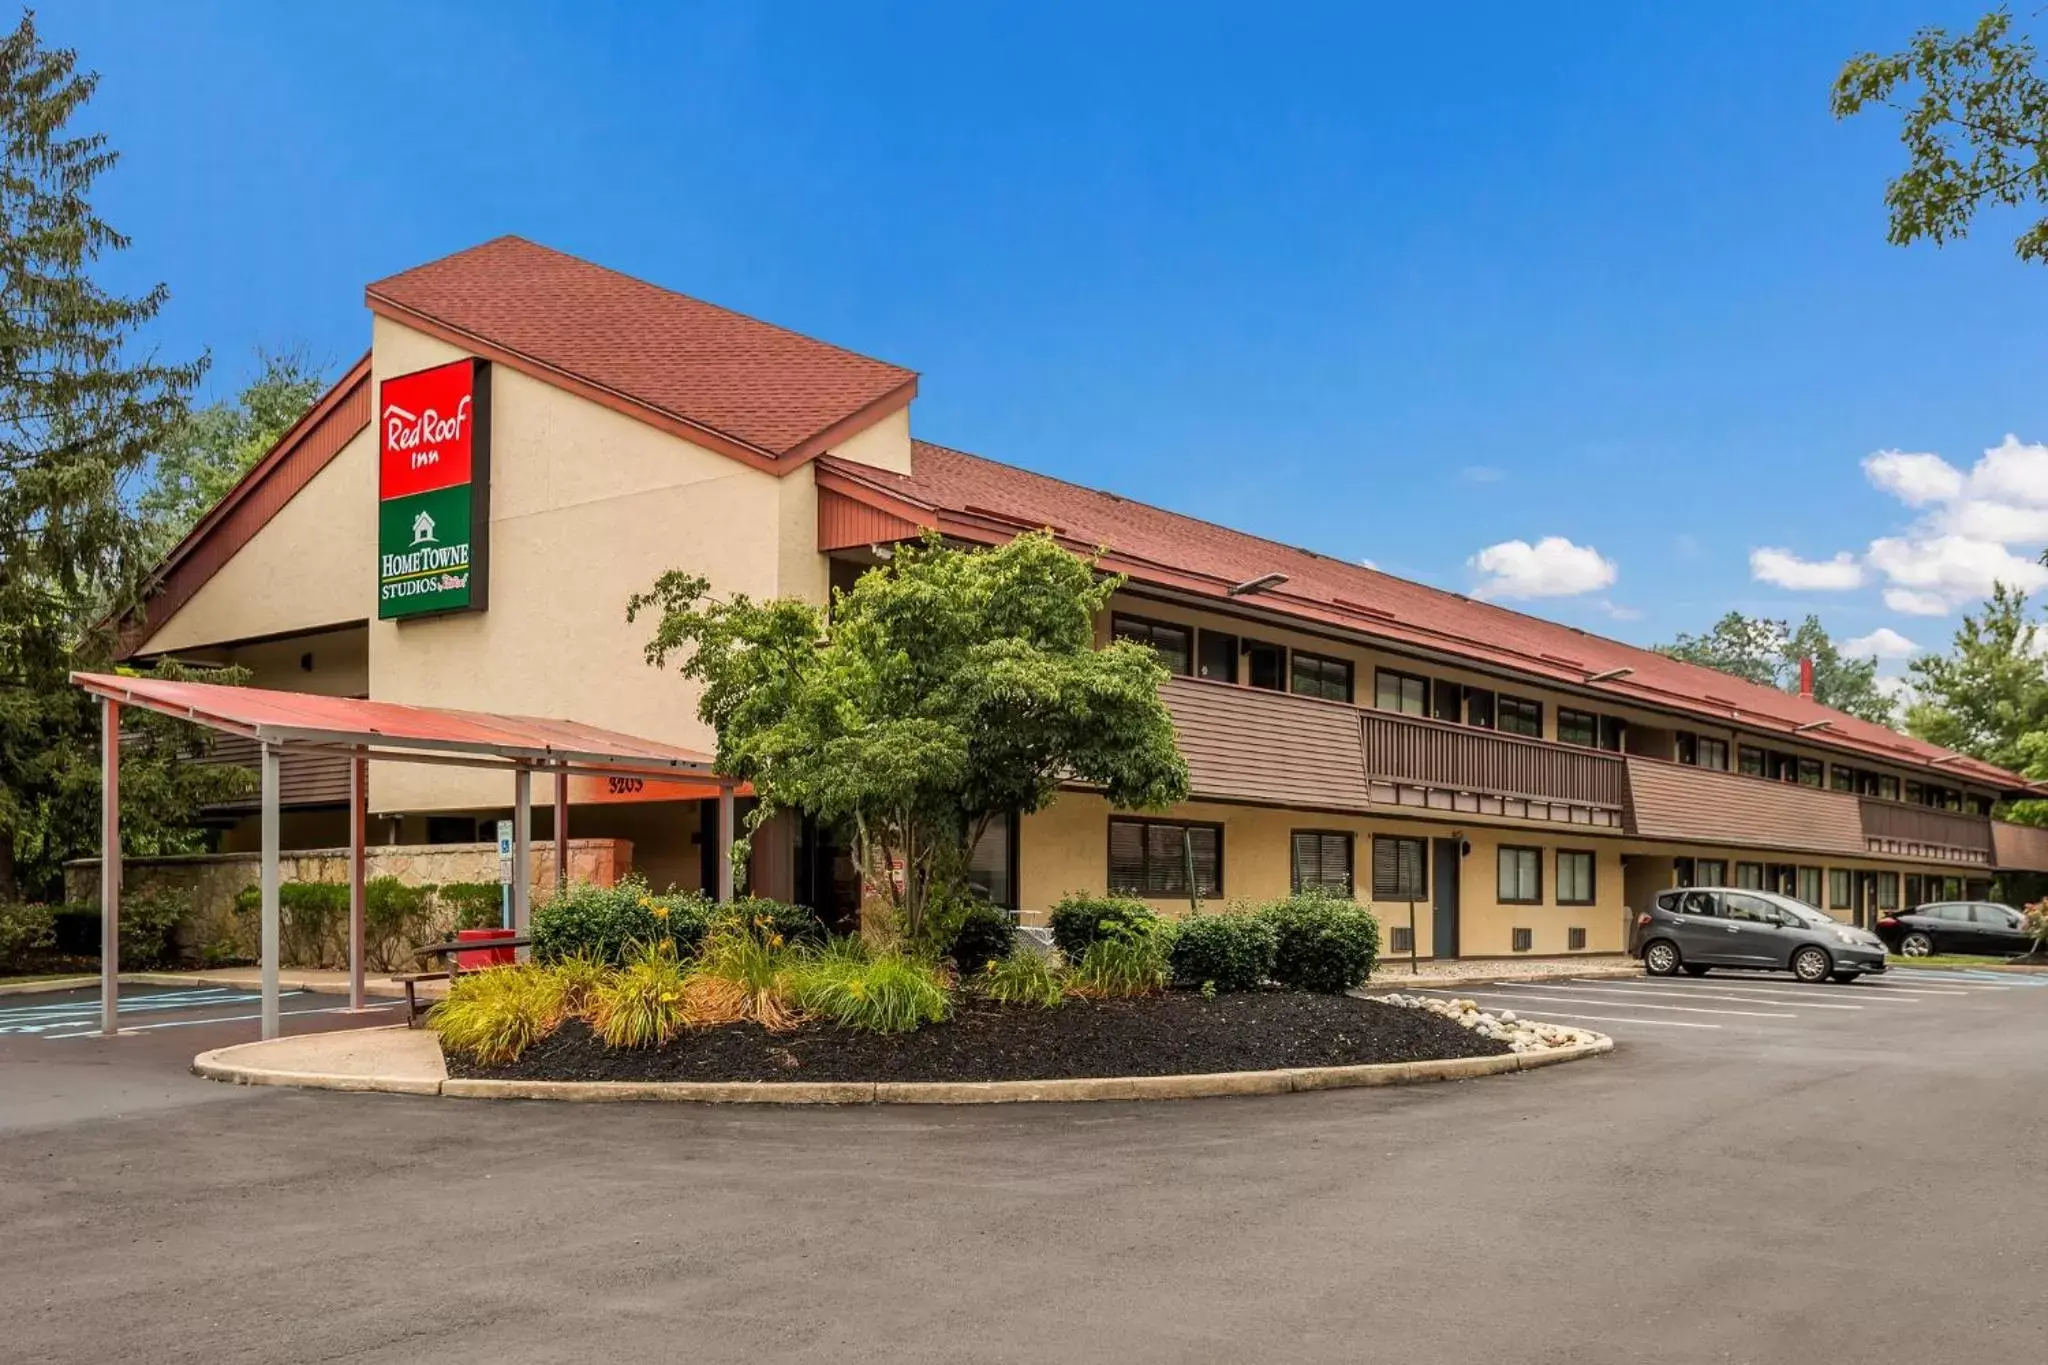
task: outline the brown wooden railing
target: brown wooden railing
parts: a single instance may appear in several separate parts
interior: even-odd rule
[[[1987,817],[1865,797],[1859,804],[1865,838],[1882,840],[1929,850],[1955,849],[1972,856],[1988,857],[1993,849],[1991,820]]]
[[[1626,775],[1623,759],[1616,754],[1506,735],[1378,710],[1365,710],[1361,713],[1364,766],[1367,776],[1480,794],[1618,808],[1624,804]]]
[[[346,805],[349,794],[349,759],[344,755],[286,751],[281,754],[279,769],[280,801],[281,806]],[[260,746],[253,740],[226,734],[214,734],[205,762],[226,763],[256,771],[260,764]],[[248,797],[218,809],[254,808],[260,799],[252,783]]]

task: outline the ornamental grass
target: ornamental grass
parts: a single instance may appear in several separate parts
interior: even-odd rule
[[[564,979],[546,967],[525,964],[460,974],[450,982],[449,995],[429,1011],[428,1022],[445,1049],[466,1054],[482,1065],[500,1065],[516,1060],[526,1049],[551,1034],[571,1012]]]

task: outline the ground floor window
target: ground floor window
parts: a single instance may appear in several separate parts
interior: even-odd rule
[[[1725,886],[1727,882],[1727,865],[1724,860],[1714,859],[1696,859],[1694,886],[1708,887]]]
[[[1291,886],[1293,891],[1319,889],[1347,898],[1353,894],[1353,870],[1354,836],[1346,831],[1293,831],[1291,838]]]
[[[1222,896],[1223,834],[1221,825],[1115,818],[1109,821],[1108,889],[1113,893],[1157,898],[1189,896],[1188,867],[1193,864],[1193,895],[1211,898]]]
[[[1899,874],[1891,872],[1885,872],[1877,875],[1877,908],[1881,910],[1895,910],[1899,908],[1899,895],[1900,891]]]
[[[1821,868],[1801,866],[1797,870],[1796,898],[1812,906],[1819,907],[1822,902],[1822,872]]]
[[[1844,910],[1851,908],[1852,900],[1852,886],[1851,873],[1845,869],[1830,869],[1828,873],[1828,908]]]
[[[1374,836],[1372,842],[1372,896],[1378,901],[1420,901],[1427,897],[1427,842],[1419,838],[1392,836]]]
[[[1596,855],[1592,851],[1560,850],[1557,854],[1557,902],[1561,905],[1589,905],[1595,902]]]
[[[1762,864],[1750,862],[1738,862],[1736,866],[1736,885],[1744,889],[1759,890],[1764,889],[1765,883],[1764,869]]]
[[[992,905],[1015,911],[1018,907],[1016,881],[1017,815],[1010,813],[994,819],[974,846],[969,859],[968,880],[971,890]]]
[[[1541,869],[1542,854],[1540,849],[1522,847],[1502,846],[1498,854],[1498,883],[1497,898],[1501,903],[1534,904],[1542,901]]]

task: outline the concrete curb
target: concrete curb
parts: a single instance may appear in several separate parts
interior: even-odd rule
[[[1613,1039],[1600,1035],[1590,1043],[1550,1051],[1429,1061],[1184,1075],[979,1082],[578,1082],[379,1076],[280,1071],[224,1060],[222,1048],[195,1057],[193,1072],[209,1079],[244,1084],[444,1096],[465,1099],[624,1102],[762,1103],[792,1105],[933,1104],[1119,1101],[1275,1094],[1458,1080],[1538,1068],[1602,1055],[1613,1050]]]

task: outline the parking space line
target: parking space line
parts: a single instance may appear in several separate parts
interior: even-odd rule
[[[229,992],[225,987],[213,991],[165,993],[124,997],[120,1003],[122,1009],[145,1008],[153,1005],[166,1006],[189,1003],[257,998],[253,992]],[[97,1011],[100,1007],[98,996],[83,999],[44,1005],[0,1007],[0,1018],[15,1017],[35,1017],[81,1011]]]
[[[1672,998],[1680,996],[1737,1003],[1769,1003],[1790,1008],[1861,1011],[1861,1004],[1795,1000],[1720,992],[1719,988],[1711,993],[1686,989],[1666,990],[1660,986],[1643,983],[1616,982],[1612,983],[1586,983],[1586,987],[1599,992],[1620,995],[1629,998],[1644,995],[1662,995]],[[1577,983],[1556,986],[1547,985],[1527,987],[1536,989],[1577,991],[1583,989]],[[1496,985],[1524,988],[1520,983],[1497,982]],[[1732,991],[1740,988],[1727,988]]]
[[[1569,995],[1545,996],[1534,994],[1503,995],[1498,992],[1488,992],[1492,997],[1513,1000],[1538,1000],[1547,999],[1564,1003],[1591,1004],[1610,1006],[1620,1005],[1628,1008],[1690,1013],[1778,1019],[1791,1019],[1799,1017],[1791,1013],[1777,1013],[1638,1003],[1632,1000],[1600,1000],[1594,997]],[[1466,998],[1455,992],[1444,992],[1456,998]]]
[[[261,1018],[261,1014],[248,1014],[240,1016],[186,1020],[177,1020],[136,1026],[132,1029],[123,1027],[122,1033],[149,1031],[172,1028],[257,1020]],[[352,1011],[350,1005],[337,1007],[279,1011],[281,1016],[338,1013]],[[50,1040],[103,1036],[96,1027],[82,1032],[49,1035]],[[365,1006],[364,1012],[379,1011],[400,1007],[403,1002]]]
[[[1778,993],[1809,995],[1818,992],[1821,987],[1786,981],[1746,981],[1738,983],[1692,978],[1650,978],[1635,984],[1654,984],[1671,990],[1676,993],[1721,990],[1767,993],[1775,1000]],[[1902,1003],[1918,1002],[1922,996],[1888,989],[1881,994],[1871,991],[1869,997]],[[1859,985],[1855,990],[1860,993],[1869,989]]]
[[[1688,1021],[1676,1021],[1657,1019],[1645,1019],[1605,1016],[1594,1016],[1545,1010],[1538,1022],[1553,1020],[1570,1020],[1649,1025],[1697,1029],[1720,1030],[1723,1025]],[[1436,991],[1424,991],[1423,993],[1451,995],[1455,998],[1488,999],[1488,993],[1458,995],[1454,992]]]

